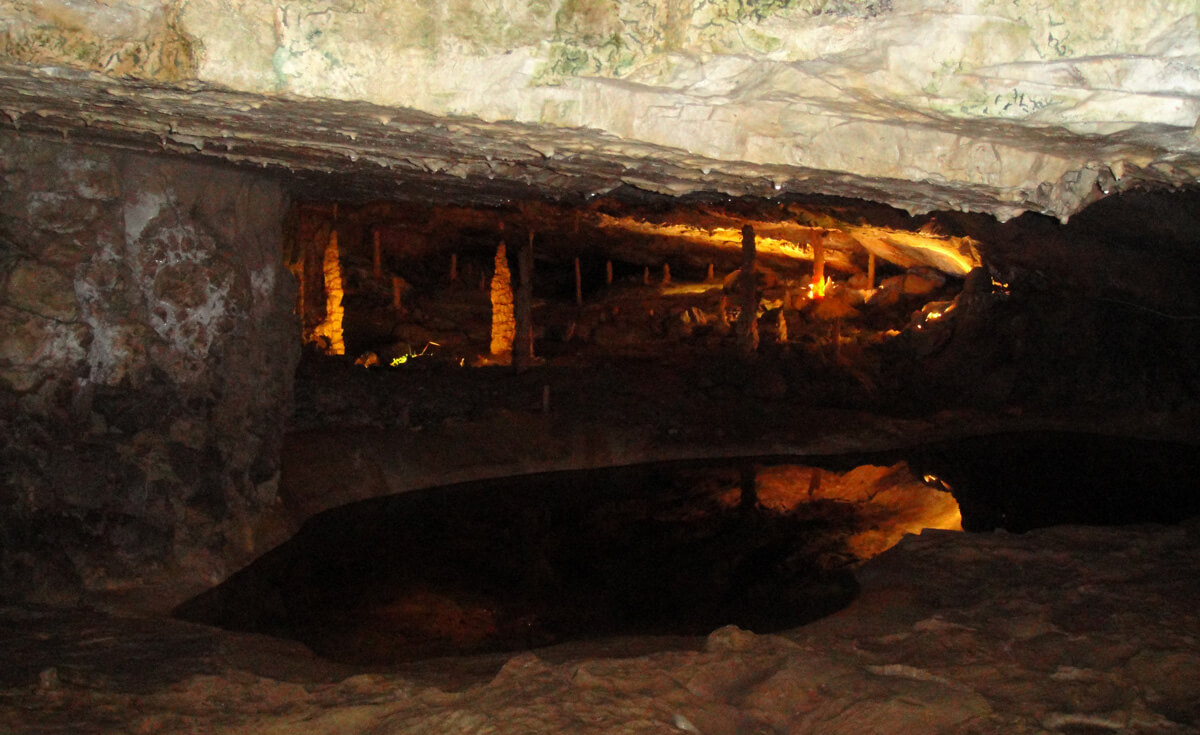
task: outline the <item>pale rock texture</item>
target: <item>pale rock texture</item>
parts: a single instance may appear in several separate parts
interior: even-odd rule
[[[1200,22],[1191,0],[1115,0],[1098,7],[1060,0],[581,0],[412,2],[217,0],[121,0],[98,7],[83,3],[19,0],[0,13],[0,61],[66,66],[169,83],[192,80],[258,96],[329,100],[321,119],[330,120],[343,111],[334,101],[366,101],[382,108],[375,116],[384,127],[402,110],[432,114],[451,134],[450,150],[421,153],[421,168],[484,185],[497,179],[528,183],[545,191],[609,189],[622,183],[674,194],[706,189],[763,195],[818,191],[883,199],[914,211],[938,208],[981,209],[1005,218],[1031,208],[1065,218],[1100,196],[1139,184],[1178,185],[1194,182],[1200,167]],[[236,117],[169,131],[200,150],[246,123]],[[293,145],[335,145],[316,132],[294,133]],[[337,148],[357,161],[359,132],[349,131]],[[483,144],[489,166],[463,162]],[[394,169],[386,154],[360,153]],[[472,139],[480,132],[518,146]],[[12,125],[29,110],[10,107]],[[517,166],[526,152],[536,154],[529,167]]]

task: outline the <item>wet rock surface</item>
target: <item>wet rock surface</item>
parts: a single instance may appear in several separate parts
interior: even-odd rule
[[[1054,527],[1022,535],[933,532],[907,538],[861,570],[862,595],[844,611],[807,626],[766,636],[727,626],[702,639],[633,640],[610,640],[539,649],[512,656],[434,660],[387,669],[357,669],[327,664],[288,644],[177,622],[10,606],[0,610],[0,652],[10,665],[0,679],[0,725],[8,732],[280,733],[301,730],[313,733],[561,732],[840,733],[1191,733],[1200,725],[1200,616],[1200,542],[1194,524],[1114,528]]]

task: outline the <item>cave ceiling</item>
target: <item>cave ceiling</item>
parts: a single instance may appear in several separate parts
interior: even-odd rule
[[[0,131],[219,160],[284,172],[310,195],[351,201],[390,198],[486,206],[531,199],[581,203],[620,190],[682,197],[699,192],[772,199],[817,194],[880,201],[915,213],[937,210],[978,211],[1007,219],[1029,210],[1065,219],[1100,197],[1129,189],[1193,187],[1200,173],[1200,26],[1193,2],[1116,0],[1101,13],[1052,0],[861,0],[537,2],[363,3],[356,0],[302,0],[281,4],[255,0],[114,0],[105,3],[17,0],[0,9]]]

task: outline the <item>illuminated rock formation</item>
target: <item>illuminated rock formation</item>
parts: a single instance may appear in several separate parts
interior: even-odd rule
[[[344,296],[337,233],[336,229],[331,231],[327,245],[324,250],[323,267],[325,302],[325,319],[313,329],[312,340],[317,342],[330,355],[345,355],[345,346],[342,327],[344,316],[343,300]]]
[[[506,246],[502,241],[497,249],[494,264],[494,272],[491,282],[490,291],[492,307],[492,319],[490,351],[493,356],[504,358],[510,358],[512,354],[516,326],[513,293],[511,283],[511,275],[507,262]]]

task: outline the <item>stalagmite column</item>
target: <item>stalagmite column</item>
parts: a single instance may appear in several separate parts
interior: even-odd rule
[[[728,319],[728,296],[722,295],[720,299],[715,330],[718,335],[724,337],[730,332],[730,325]]]
[[[714,264],[710,263],[707,269],[706,281],[710,282],[714,280]]]
[[[533,279],[533,245],[535,233],[530,231],[527,243],[518,251],[518,272],[519,278],[515,306],[515,334],[513,348],[513,366],[520,372],[532,365],[533,357],[532,293]]]
[[[664,263],[663,268],[661,285],[665,286],[669,285],[671,281],[671,277],[669,264]]]
[[[813,244],[814,250],[813,273],[812,282],[814,295],[823,295],[824,285],[824,267],[825,263],[824,244],[824,233],[817,235]]]
[[[401,278],[397,276],[393,276],[392,279],[393,301],[393,309],[397,312],[402,312],[402,286],[403,282]]]
[[[490,351],[493,356],[508,358],[511,356],[515,332],[515,316],[510,271],[507,264],[506,246],[502,241],[497,249],[494,265],[494,274],[491,282],[492,322]]]
[[[757,468],[752,464],[744,464],[739,467],[740,490],[739,509],[743,512],[750,511],[756,508],[758,504],[757,485]]]
[[[373,229],[373,274],[376,279],[382,279],[381,249],[381,232],[377,229]]]
[[[577,306],[583,306],[582,288],[581,267],[581,262],[579,257],[574,257],[574,264],[575,288],[575,294]]]
[[[756,250],[755,234],[751,225],[744,225],[742,231],[742,261],[739,277],[741,293],[740,311],[735,327],[735,333],[738,350],[744,354],[750,354],[756,351],[758,344],[757,315],[758,302],[757,281],[755,274]]]
[[[330,234],[323,261],[324,287],[326,298],[326,309],[325,318],[313,331],[314,337],[321,337],[328,341],[328,354],[339,355],[346,354],[342,327],[344,314],[343,303],[343,292],[337,232],[334,228]]]
[[[875,289],[876,271],[876,257],[873,252],[869,252],[868,259],[867,289]]]

